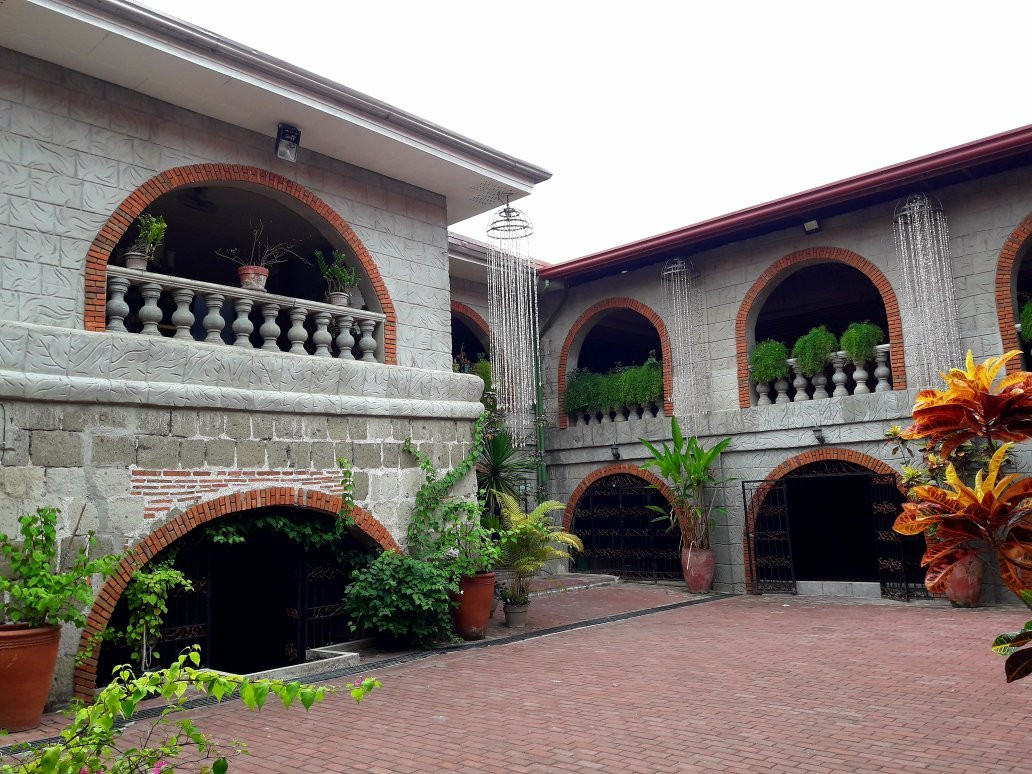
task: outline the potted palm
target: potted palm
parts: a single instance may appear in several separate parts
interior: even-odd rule
[[[694,436],[684,439],[676,417],[672,417],[672,446],[663,443],[661,450],[645,439],[640,439],[652,457],[642,465],[643,469],[653,468],[669,483],[673,501],[673,509],[664,509],[654,505],[648,507],[659,514],[656,521],[667,520],[671,530],[679,528],[681,537],[681,556],[683,575],[690,591],[700,593],[711,589],[714,570],[714,555],[710,546],[709,531],[714,504],[714,498],[706,498],[706,487],[726,483],[727,479],[715,479],[709,471],[732,440],[727,437],[708,449],[704,448]]]
[[[564,530],[553,522],[548,513],[566,508],[564,504],[556,501],[545,501],[529,513],[524,512],[516,499],[507,493],[495,491],[494,495],[500,505],[504,529],[501,534],[501,550],[503,563],[511,569],[511,578],[501,592],[506,623],[511,628],[522,628],[526,623],[531,581],[547,562],[557,559],[571,559],[570,553],[562,548],[556,548],[555,543],[583,552],[583,544],[577,536]]]
[[[265,290],[270,266],[287,262],[290,258],[295,258],[308,266],[308,261],[295,250],[300,244],[300,240],[294,240],[272,243],[267,235],[264,222],[259,219],[251,224],[252,234],[252,243],[249,252],[245,255],[240,253],[237,248],[220,249],[215,251],[217,256],[238,264],[238,274],[242,288],[254,290]]]
[[[317,249],[314,253],[318,267],[327,285],[327,302],[337,306],[349,306],[351,302],[350,291],[357,286],[359,277],[357,269],[346,264],[346,254],[333,248],[329,262],[321,251]]]
[[[110,575],[116,566],[119,556],[90,559],[89,552],[95,540],[91,531],[67,570],[57,566],[57,547],[56,526],[59,510],[43,506],[34,513],[19,517],[20,541],[0,532],[0,554],[9,568],[0,579],[0,599],[6,600],[0,619],[0,729],[11,732],[29,729],[39,724],[53,677],[60,638],[60,624],[68,622],[82,629],[86,622],[85,607],[92,601],[92,580],[95,575]]]
[[[149,262],[155,260],[155,254],[158,247],[162,244],[167,225],[163,217],[146,214],[141,214],[135,222],[138,230],[137,236],[129,249],[124,255],[126,268],[141,270],[147,270]]]

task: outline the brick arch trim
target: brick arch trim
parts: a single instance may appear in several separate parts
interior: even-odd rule
[[[574,490],[565,509],[563,519],[563,528],[568,531],[572,526],[574,514],[579,502],[591,485],[601,479],[616,474],[629,474],[637,477],[656,487],[659,492],[673,505],[673,495],[666,483],[660,478],[650,471],[629,463],[618,463],[607,465],[592,472],[581,481]]]
[[[660,338],[663,376],[663,411],[668,416],[673,416],[672,393],[672,360],[670,338],[663,319],[650,307],[634,299],[622,297],[604,299],[586,309],[573,324],[565,339],[560,353],[558,369],[558,387],[559,427],[564,430],[568,425],[568,417],[562,409],[566,389],[568,361],[573,344],[579,333],[607,311],[618,309],[628,309],[640,314],[652,323]]]
[[[829,262],[843,263],[860,271],[874,284],[882,298],[888,321],[893,390],[906,390],[906,374],[899,307],[894,290],[885,275],[872,263],[858,254],[844,248],[832,247],[814,247],[797,251],[782,257],[769,266],[753,284],[744,297],[736,319],[735,334],[740,408],[748,408],[752,405],[748,375],[748,325],[751,312],[764,291],[776,284],[788,273],[802,265]]]
[[[995,280],[995,295],[998,321],[1003,353],[1022,348],[1014,325],[1018,322],[1016,315],[1015,300],[1012,288],[1016,271],[1021,267],[1017,257],[1032,235],[1032,213],[1029,213],[1007,238],[998,256]],[[1008,374],[1021,370],[1021,362],[1013,360],[1006,365]]]
[[[473,308],[459,301],[451,300],[451,312],[462,317],[473,324],[483,335],[485,340],[489,339],[489,329],[486,320]]]
[[[268,506],[297,506],[336,517],[342,507],[342,497],[321,491],[287,487],[270,487],[231,494],[196,504],[154,530],[122,559],[115,573],[106,580],[96,597],[80,640],[77,663],[74,673],[74,693],[77,699],[91,700],[96,684],[99,646],[90,654],[90,642],[104,631],[133,573],[161,551],[189,532],[207,522],[230,514]],[[382,549],[400,551],[400,547],[384,526],[365,509],[357,506],[353,513],[355,528]]]
[[[104,331],[106,326],[106,268],[111,252],[136,218],[158,197],[183,186],[199,183],[225,183],[240,182],[269,188],[292,197],[328,223],[355,253],[374,290],[386,319],[384,323],[384,359],[387,364],[397,364],[397,321],[395,308],[376,264],[371,255],[352,228],[327,203],[303,186],[268,170],[243,165],[223,164],[202,164],[168,169],[158,174],[134,190],[119,206],[102,227],[88,250],[86,264],[84,323],[87,331]]]
[[[830,460],[843,461],[858,465],[879,474],[892,474],[901,493],[905,493],[900,474],[886,463],[870,455],[855,450],[832,447],[824,447],[803,452],[792,457],[775,467],[764,479],[765,483],[774,483],[793,471],[813,463]],[[746,584],[747,589],[752,593],[754,573],[748,546],[748,531],[759,505],[768,493],[769,487],[761,485],[754,492],[749,504],[749,512],[743,532],[742,545]]]

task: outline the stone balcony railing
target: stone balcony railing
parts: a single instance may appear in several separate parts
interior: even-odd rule
[[[869,361],[854,363],[843,350],[829,356],[826,372],[809,378],[798,372],[794,358],[786,360],[795,378],[790,382],[786,379],[780,379],[774,382],[753,382],[753,388],[757,397],[755,405],[760,406],[865,394],[871,393],[872,380],[874,392],[892,391],[892,378],[889,358],[890,344],[883,344],[876,347],[875,367],[872,373],[868,371]],[[776,399],[770,399],[772,390]],[[828,392],[829,385],[832,391]]]
[[[569,413],[569,426],[574,427],[582,425],[617,423],[664,416],[662,405],[662,398],[658,402],[643,406],[639,404],[632,406],[623,406],[599,412]]]
[[[175,339],[197,341],[328,358],[355,359],[368,362],[376,362],[385,314],[278,295],[262,291],[221,285],[110,265],[107,271],[107,331],[133,332],[151,336],[168,335]],[[204,304],[204,314],[199,321],[194,311],[198,298]],[[134,288],[141,298],[131,307],[127,298]],[[139,323],[130,330],[125,323],[130,319]],[[253,340],[256,329],[260,344]]]

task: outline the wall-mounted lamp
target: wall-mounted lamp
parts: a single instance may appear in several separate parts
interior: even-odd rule
[[[818,444],[822,446],[826,444],[826,440],[821,426],[815,426],[812,431],[816,440]]]
[[[620,460],[621,456],[620,451],[618,447],[614,445],[611,448],[612,459],[616,460]]]
[[[807,234],[812,234],[817,233],[821,231],[821,225],[818,219],[813,219],[803,223],[804,232]]]
[[[297,127],[283,123],[278,124],[275,147],[276,156],[280,159],[293,163],[297,161],[297,156],[299,148],[301,136],[301,132]]]

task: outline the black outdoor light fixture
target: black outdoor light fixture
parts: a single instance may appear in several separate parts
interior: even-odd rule
[[[818,444],[818,445],[822,446],[826,444],[826,440],[821,426],[816,426],[811,429]]]
[[[301,132],[297,127],[281,122],[278,126],[275,146],[276,156],[280,159],[293,163],[297,161],[297,156],[300,144]]]
[[[620,460],[621,456],[620,451],[618,447],[614,445],[611,448],[612,459],[616,460]]]

